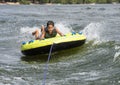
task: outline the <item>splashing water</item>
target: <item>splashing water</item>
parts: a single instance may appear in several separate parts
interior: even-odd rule
[[[83,34],[85,34],[87,38],[88,41],[90,41],[94,40],[95,41],[94,44],[95,44],[99,43],[103,41],[103,38],[101,38],[104,30],[104,25],[100,23],[90,23],[90,24],[86,26],[83,30]]]
[[[114,62],[119,59],[120,59],[120,46],[115,46],[115,50],[117,50],[117,51],[114,56],[113,62]]]
[[[23,27],[20,29],[20,33],[23,34],[25,33],[30,34],[34,31],[40,27],[31,27],[33,28],[27,27]]]
[[[57,23],[54,25],[58,28],[59,28],[60,31],[64,34],[74,31],[72,29],[72,27],[70,27],[66,24],[61,23]]]
[[[35,39],[33,35],[32,37],[32,32],[36,30],[37,29],[39,29],[39,27],[22,27],[20,30],[20,35],[21,35],[19,43],[21,41],[28,41],[32,39]],[[40,31],[40,33],[41,33],[41,32]]]

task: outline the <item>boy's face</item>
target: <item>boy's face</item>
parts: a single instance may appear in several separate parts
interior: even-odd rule
[[[52,31],[53,29],[53,25],[48,25],[48,31]]]

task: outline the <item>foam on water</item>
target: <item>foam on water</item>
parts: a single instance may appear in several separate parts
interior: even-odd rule
[[[117,50],[117,51],[114,56],[113,62],[117,61],[115,60],[120,60],[120,46],[115,46],[115,50]]]

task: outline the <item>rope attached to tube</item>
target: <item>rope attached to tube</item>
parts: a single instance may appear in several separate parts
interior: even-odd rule
[[[45,85],[46,78],[48,69],[48,65],[51,55],[54,43],[51,45],[51,46],[48,57],[47,62],[45,66],[44,75],[43,84],[41,85]]]

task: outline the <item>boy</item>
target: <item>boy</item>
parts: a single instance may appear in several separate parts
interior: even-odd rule
[[[41,33],[42,33],[40,37],[39,34],[40,36],[39,30],[36,30],[36,31],[31,34],[34,35],[35,35],[36,41],[38,39],[51,38],[56,36],[57,34],[57,32],[60,36],[64,36],[63,35],[58,29],[59,28],[54,27],[54,22],[52,21],[48,21],[47,23],[47,27],[44,27],[42,24],[41,29]]]

